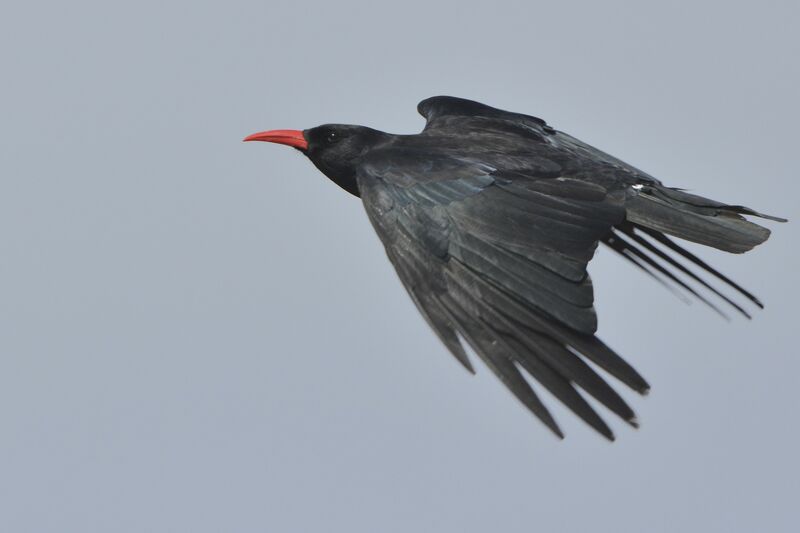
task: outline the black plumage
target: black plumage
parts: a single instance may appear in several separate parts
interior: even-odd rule
[[[359,126],[327,125],[300,132],[285,130],[255,134],[247,139],[287,143],[303,151],[321,171],[347,191],[361,197],[367,213],[403,283],[421,313],[452,354],[470,371],[474,370],[462,343],[462,338],[514,394],[559,437],[562,432],[525,377],[527,373],[597,431],[613,440],[612,432],[579,391],[585,392],[635,427],[635,413],[587,361],[592,363],[641,394],[650,388],[637,371],[595,336],[597,328],[592,282],[585,268],[601,242],[667,285],[686,292],[721,312],[721,304],[750,317],[743,305],[714,287],[715,280],[733,287],[743,298],[761,307],[756,298],[670,239],[668,235],[735,253],[745,252],[769,238],[769,230],[745,219],[742,214],[778,220],[741,206],[728,205],[664,186],[659,180],[552,127],[537,117],[503,111],[469,100],[443,96],[426,99],[417,108],[428,121],[420,135],[394,135]]]

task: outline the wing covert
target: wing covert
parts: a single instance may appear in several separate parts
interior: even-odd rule
[[[389,258],[419,310],[448,348],[468,369],[472,369],[459,338],[464,338],[499,378],[532,411],[559,436],[560,430],[535,392],[522,377],[523,369],[590,425],[609,438],[614,438],[609,428],[578,393],[578,386],[630,423],[635,423],[634,413],[617,394],[584,360],[589,359],[639,392],[647,391],[647,383],[625,362],[593,336],[597,326],[591,281],[585,270],[599,239],[624,218],[623,197],[598,185],[565,176],[554,179],[524,179],[470,158],[426,154],[416,159],[390,150],[372,155],[359,167],[358,184],[367,213],[384,245]]]

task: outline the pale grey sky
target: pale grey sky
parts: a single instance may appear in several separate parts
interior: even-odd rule
[[[416,132],[423,126],[414,105],[427,96],[449,93],[532,114],[653,174],[671,185],[799,221],[797,161],[799,9],[796,2],[393,2],[85,2],[11,2],[0,9],[0,184],[0,532],[487,532],[795,531],[800,490],[797,339],[797,222],[777,226],[770,242],[743,257],[703,249],[702,256],[764,299],[767,308],[752,320],[725,322],[703,307],[683,304],[605,249],[592,262],[602,337],[640,370],[654,387],[647,399],[626,393],[643,422],[637,432],[607,415],[619,438],[611,445],[550,400],[568,438],[560,443],[483,368],[472,378],[449,356],[421,319],[396,278],[358,201],[331,184],[299,154],[281,147],[240,143],[242,136],[262,129],[310,127],[325,122],[359,123],[394,132]]]

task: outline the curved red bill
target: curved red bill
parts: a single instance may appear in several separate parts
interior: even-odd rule
[[[270,130],[262,132],[255,133],[246,137],[243,141],[259,141],[276,143],[291,146],[303,150],[308,149],[308,143],[305,138],[302,131],[298,130]]]

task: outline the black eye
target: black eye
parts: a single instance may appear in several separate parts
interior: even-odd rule
[[[328,133],[326,137],[326,141],[330,144],[337,142],[339,139],[339,137],[335,131],[332,131]]]

